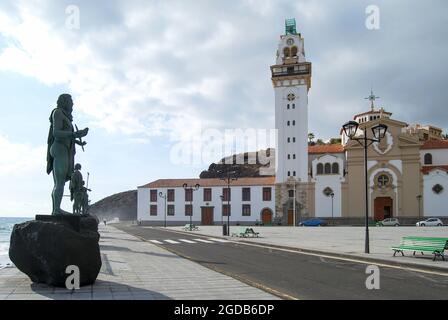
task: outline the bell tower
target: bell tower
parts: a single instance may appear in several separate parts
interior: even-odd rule
[[[274,88],[275,96],[275,125],[278,135],[277,139],[276,162],[277,166],[276,179],[276,183],[283,183],[294,178],[299,182],[308,182],[308,92],[311,86],[311,63],[306,61],[304,46],[304,40],[299,32],[297,32],[295,19],[287,19],[285,22],[285,33],[280,36],[275,65],[271,66],[272,83]]]

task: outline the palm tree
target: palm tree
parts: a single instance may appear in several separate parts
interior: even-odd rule
[[[309,133],[308,135],[309,145],[310,145],[312,144],[315,137],[316,136],[312,133]]]

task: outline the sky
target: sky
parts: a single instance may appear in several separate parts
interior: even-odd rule
[[[94,202],[114,193],[129,190],[157,179],[195,177],[213,161],[219,160],[229,144],[227,139],[223,153],[222,138],[238,134],[234,130],[270,130],[274,128],[274,99],[269,66],[274,64],[279,37],[283,33],[285,18],[296,18],[298,31],[304,36],[306,57],[313,65],[312,86],[309,92],[309,131],[323,140],[338,136],[341,125],[358,113],[369,110],[369,103],[365,98],[372,88],[379,97],[378,105],[393,113],[393,118],[410,123],[432,124],[448,130],[448,114],[446,110],[448,74],[447,65],[447,1],[371,1],[353,0],[343,1],[228,0],[154,0],[40,1],[2,0],[0,4],[0,184],[1,216],[29,216],[51,213],[52,177],[46,174],[46,146],[51,111],[60,93],[71,93],[74,101],[74,121],[79,128],[90,127],[85,152],[77,149],[76,162],[82,163],[84,178],[89,173],[90,198]],[[366,20],[371,14],[365,10],[370,4],[379,9],[378,29],[366,28]],[[255,148],[273,146],[271,141],[261,139]],[[62,207],[70,211],[70,203],[65,199]],[[236,147],[230,151],[241,151]]]

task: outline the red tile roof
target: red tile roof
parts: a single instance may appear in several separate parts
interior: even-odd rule
[[[342,145],[338,144],[332,144],[330,145],[319,145],[309,146],[308,149],[308,153],[311,154],[316,154],[335,153],[342,153],[344,152],[344,148]]]
[[[185,182],[189,186],[193,186],[198,184],[202,187],[217,187],[221,186],[223,187],[227,186],[226,182],[220,179],[216,178],[210,178],[206,179],[160,179],[139,187],[140,188],[164,188],[168,187],[173,188],[178,187],[182,187]],[[237,180],[231,182],[231,186],[273,186],[275,183],[275,176],[270,176],[268,177],[252,177],[240,178]]]
[[[433,139],[431,140],[425,141],[421,148],[422,149],[441,149],[448,148],[448,140],[437,140]]]
[[[423,174],[427,174],[433,170],[438,169],[448,172],[448,165],[435,165],[433,166],[422,166],[421,171]]]

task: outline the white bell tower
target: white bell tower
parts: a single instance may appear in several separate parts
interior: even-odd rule
[[[285,34],[280,36],[277,54],[276,64],[271,67],[272,81],[275,93],[275,124],[278,135],[277,139],[276,162],[277,166],[276,179],[276,184],[281,184],[286,182],[292,178],[299,182],[308,182],[308,91],[311,86],[311,63],[305,61],[304,40],[299,32],[297,34],[295,19],[287,19],[285,22]]]

